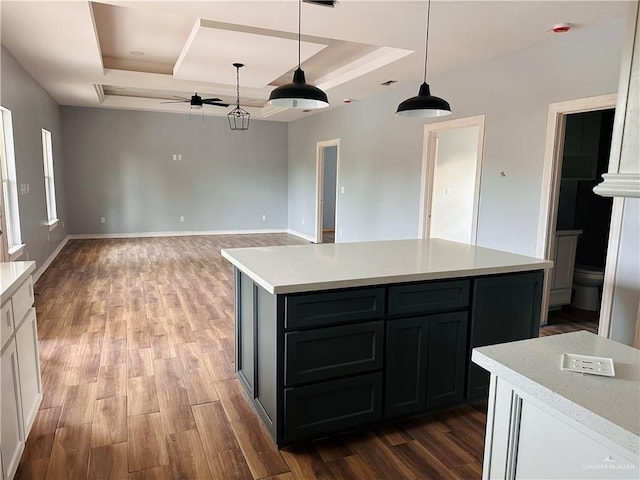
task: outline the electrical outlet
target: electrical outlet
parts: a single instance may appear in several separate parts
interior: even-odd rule
[[[262,216],[262,220],[265,221],[266,221],[267,216],[265,215],[267,214],[263,214]]]
[[[106,222],[106,218],[105,217],[101,217],[100,219],[100,223],[103,224],[107,223]]]
[[[306,224],[305,223],[305,219],[303,217],[302,219],[302,225]]]
[[[343,232],[341,228],[339,230],[339,235],[342,236],[343,234]]]
[[[177,154],[173,154],[172,157],[173,161],[177,161],[178,157],[177,159]]]
[[[345,192],[344,186],[341,186],[340,189],[340,193],[342,194],[346,193]]]
[[[180,216],[179,218],[180,222],[184,222],[184,216]]]
[[[178,162],[179,161],[182,161],[182,154],[177,154],[178,159],[177,157]]]

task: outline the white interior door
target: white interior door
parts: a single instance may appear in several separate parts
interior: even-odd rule
[[[338,218],[338,197],[339,147],[340,142],[339,139],[317,142],[316,153],[316,202],[315,243],[323,243],[323,230],[333,231],[337,239],[338,230],[337,226]]]
[[[475,117],[425,125],[425,151],[423,163],[422,201],[420,234],[421,238],[439,238],[469,244],[476,244],[479,199],[484,130],[484,116]]]

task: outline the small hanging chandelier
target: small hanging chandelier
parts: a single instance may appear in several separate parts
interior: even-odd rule
[[[271,92],[268,103],[275,106],[291,108],[308,109],[317,109],[329,106],[327,94],[317,87],[306,83],[304,71],[301,68],[301,56],[300,52],[301,44],[301,0],[299,0],[298,4],[298,66],[294,73],[293,82],[277,87]]]
[[[238,63],[233,64],[237,71],[237,92],[236,107],[231,111],[227,114],[229,125],[231,130],[248,130],[249,127],[250,113],[240,107],[239,82],[239,69],[245,65]]]
[[[425,40],[425,58],[423,82],[420,87],[418,95],[410,98],[400,103],[396,111],[396,115],[408,117],[437,117],[451,114],[451,109],[449,103],[444,99],[431,95],[429,86],[426,82],[429,32],[430,12],[430,0],[428,0],[427,13],[426,42]]]

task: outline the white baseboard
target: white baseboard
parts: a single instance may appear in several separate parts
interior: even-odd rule
[[[298,237],[299,237],[312,243],[315,243],[315,236],[306,234],[290,229],[285,232]]]
[[[47,259],[40,267],[40,268],[35,271],[33,275],[33,282],[36,282],[45,271],[50,265],[70,239],[72,237],[68,234],[60,243],[51,254]]]
[[[182,231],[160,232],[115,233],[81,234],[71,234],[70,239],[103,239],[126,238],[139,238],[162,237],[189,236],[231,235],[254,234],[285,233],[290,233],[284,229],[259,229],[257,230],[226,230],[204,231]]]

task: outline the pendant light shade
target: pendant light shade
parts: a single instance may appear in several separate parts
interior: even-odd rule
[[[434,117],[445,116],[451,114],[451,109],[449,103],[442,98],[431,95],[429,85],[425,82],[420,87],[418,95],[410,98],[400,103],[397,109],[396,114],[400,116],[411,117]]]
[[[425,57],[423,82],[420,87],[418,95],[410,98],[400,103],[396,111],[396,115],[407,117],[438,117],[451,114],[451,109],[449,103],[442,98],[431,95],[429,86],[426,82],[428,51],[429,25],[430,19],[430,0],[428,0],[427,13],[426,42],[425,40]]]
[[[229,125],[231,130],[248,130],[249,126],[250,114],[246,111],[240,107],[239,84],[239,69],[245,65],[238,63],[233,64],[237,71],[237,92],[236,107],[232,111],[227,114]]]
[[[298,68],[295,70],[292,83],[287,84],[277,87],[271,92],[268,103],[275,106],[290,108],[309,109],[317,109],[327,107],[329,104],[327,96],[321,89],[306,83],[304,71],[301,68],[300,50],[301,38],[301,0],[299,0],[298,11]]]

